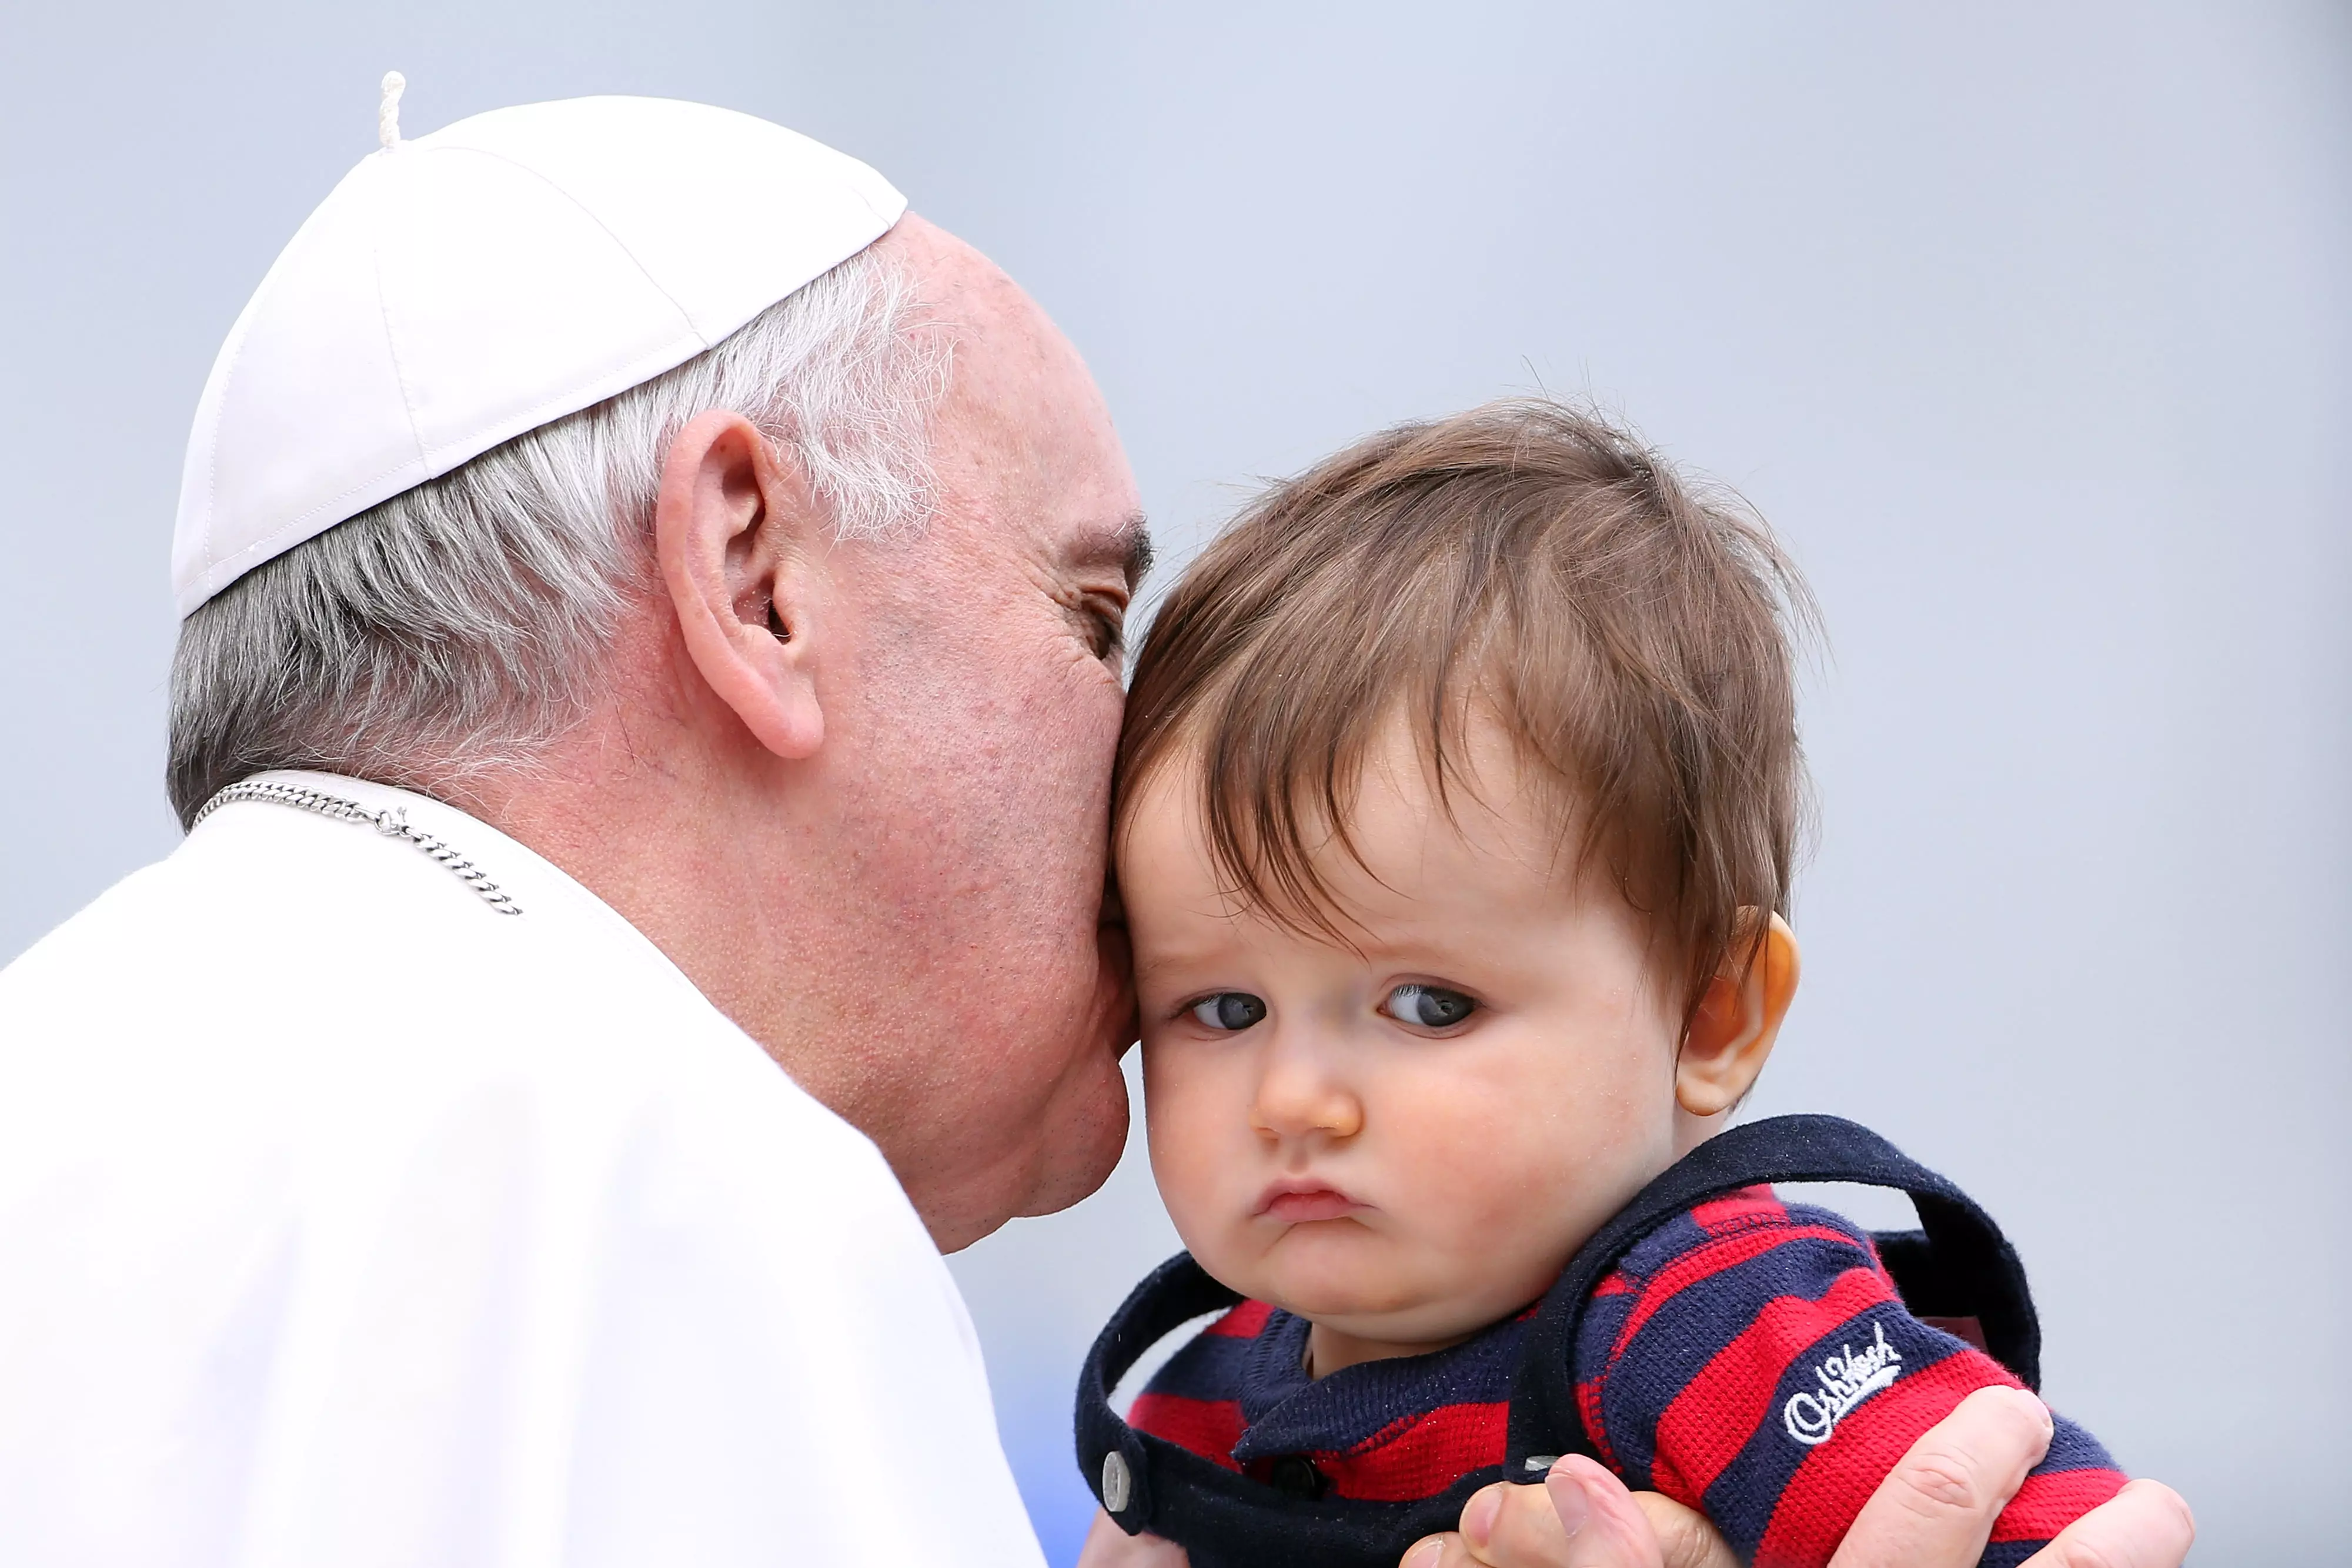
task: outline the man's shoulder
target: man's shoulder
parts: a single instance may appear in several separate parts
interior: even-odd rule
[[[401,1166],[450,1126],[497,1124],[538,1151],[596,1149],[635,1172],[710,1170],[797,1211],[817,1189],[853,1213],[903,1208],[905,1199],[870,1142],[806,1094],[635,929],[551,866],[472,820],[450,811],[430,823],[438,837],[511,893],[523,913],[506,915],[437,857],[366,826],[258,801],[223,811],[165,860],[131,874],[0,972],[0,1124],[39,1129],[0,1163],[95,1157],[144,1140],[245,1160],[264,1149],[289,1170]]]
[[[108,893],[0,977],[0,1448],[57,1443],[69,1466],[180,1451],[191,1428],[278,1466],[277,1485],[396,1500],[411,1471],[377,1457],[416,1455],[415,1475],[501,1476],[467,1455],[532,1453],[537,1474],[569,1476],[568,1527],[596,1540],[675,1523],[670,1500],[758,1501],[772,1514],[824,1506],[846,1476],[877,1475],[918,1425],[972,1461],[932,1491],[983,1541],[1026,1540],[995,1441],[974,1333],[946,1267],[875,1145],[809,1096],[614,913],[453,820],[437,835],[511,893],[523,915],[501,915],[441,860],[364,826],[257,803],[208,821],[178,853]]]
[[[721,1039],[759,1051],[634,928],[556,869],[489,828],[446,809],[421,846],[358,824],[256,801],[222,811],[163,860],[131,874],[0,971],[0,1016],[39,1019],[47,1038],[12,1038],[11,1044],[62,1054],[158,1019],[177,1038],[228,1051],[297,1031],[321,1055],[335,1055],[338,1040],[397,1041],[412,1070],[435,1060],[507,1063],[543,1047],[576,1076],[611,1064],[584,1044],[653,1028],[666,1070],[683,1066],[679,1043]],[[483,897],[477,883],[521,894],[517,915]]]
[[[302,1237],[296,1290],[309,1311],[369,1299],[380,1274],[493,1278],[503,1256],[526,1260],[545,1301],[635,1299],[640,1281],[706,1277],[714,1294],[771,1306],[740,1334],[763,1344],[795,1322],[869,1318],[942,1341],[929,1354],[952,1358],[968,1332],[945,1268],[887,1165],[869,1139],[809,1095],[617,915],[549,869],[501,852],[498,838],[451,821],[442,836],[513,892],[524,914],[502,915],[435,858],[362,826],[257,803],[206,823],[175,855],[129,878],[29,951],[0,981],[0,1257],[31,1257],[47,1248],[184,1265],[182,1293],[230,1286],[268,1237]],[[478,1231],[482,1250],[469,1261],[441,1254]],[[629,1307],[643,1317],[670,1312],[667,1301]],[[70,1225],[48,1195],[71,1195]]]
[[[72,998],[89,996],[89,976],[110,969],[124,980],[132,980],[129,963],[148,933],[165,930],[170,906],[175,902],[171,859],[167,858],[131,872],[0,968],[0,1017],[57,1007]],[[0,1042],[14,1038],[0,1032]]]

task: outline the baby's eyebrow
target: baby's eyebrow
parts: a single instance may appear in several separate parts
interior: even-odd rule
[[[1228,950],[1180,950],[1155,957],[1138,956],[1133,967],[1137,977],[1155,977],[1170,971],[1189,971],[1231,967],[1237,956]]]
[[[1138,956],[1133,966],[1137,977],[1153,976],[1172,969],[1197,967],[1205,961],[1202,956],[1186,954],[1179,954],[1168,957],[1148,960]]]

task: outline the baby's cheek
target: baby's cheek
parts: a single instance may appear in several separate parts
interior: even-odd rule
[[[1424,1101],[1413,1184],[1423,1195],[1429,1241],[1485,1277],[1498,1294],[1526,1299],[1544,1288],[1579,1245],[1648,1177],[1643,1153],[1652,1142],[1639,1117],[1623,1114],[1580,1115],[1568,1106],[1522,1095],[1510,1103]]]
[[[1391,1178],[1402,1177],[1402,1197],[1421,1212],[1433,1238],[1457,1241],[1466,1249],[1483,1249],[1491,1239],[1489,1233],[1523,1216],[1530,1185],[1540,1180],[1541,1151],[1530,1147],[1517,1113],[1476,1096],[1451,1095],[1434,1088],[1415,1100],[1409,1136],[1386,1140],[1400,1167]]]

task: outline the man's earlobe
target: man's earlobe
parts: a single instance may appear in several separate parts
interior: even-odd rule
[[[814,671],[824,597],[814,560],[822,528],[821,513],[808,488],[751,423],[739,413],[716,410],[691,420],[671,442],[655,507],[655,545],[660,578],[691,662],[709,688],[768,752],[793,760],[811,756],[823,742],[824,723]]]
[[[1769,915],[1759,940],[1755,923],[1761,911],[1742,909],[1731,956],[1694,1009],[1676,1062],[1675,1099],[1683,1110],[1697,1116],[1713,1116],[1731,1108],[1753,1084],[1769,1055],[1799,981],[1800,956],[1794,935],[1778,915]]]

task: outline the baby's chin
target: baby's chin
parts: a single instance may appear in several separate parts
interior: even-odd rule
[[[1301,1249],[1293,1256],[1274,1255],[1258,1260],[1258,1268],[1238,1270],[1239,1279],[1210,1270],[1235,1290],[1310,1321],[1357,1337],[1404,1345],[1434,1344],[1464,1339],[1514,1311],[1516,1303],[1492,1303],[1480,1293],[1449,1290],[1445,1281],[1406,1269],[1380,1267],[1376,1258],[1328,1255],[1340,1249]]]

